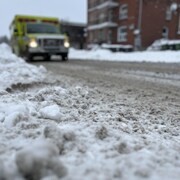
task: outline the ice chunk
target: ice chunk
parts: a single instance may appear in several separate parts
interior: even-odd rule
[[[49,105],[51,106],[47,106],[41,109],[40,108],[40,113],[43,118],[54,120],[59,121],[63,115],[60,111],[60,109],[58,105]]]

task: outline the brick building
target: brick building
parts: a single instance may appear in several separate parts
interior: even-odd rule
[[[180,0],[88,0],[88,18],[87,37],[87,41],[88,45],[95,44],[100,44],[105,43],[115,45],[113,44],[126,45],[130,45],[137,49],[145,48],[152,44],[155,40],[163,38],[172,39],[180,39]]]

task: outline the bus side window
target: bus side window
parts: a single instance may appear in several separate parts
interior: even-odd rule
[[[13,30],[13,33],[16,37],[18,34],[18,30],[16,28]]]
[[[18,30],[16,29],[14,29],[14,33],[18,33]]]

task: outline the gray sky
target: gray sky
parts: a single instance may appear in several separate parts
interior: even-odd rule
[[[68,20],[74,22],[79,22],[86,23],[87,19],[87,12],[86,14],[87,8],[86,10],[87,4],[87,0],[0,0],[0,18],[1,16],[0,23],[0,36],[4,35],[8,35],[9,37],[9,26],[15,14],[21,14],[32,15],[49,16],[58,17],[59,19],[63,19]]]

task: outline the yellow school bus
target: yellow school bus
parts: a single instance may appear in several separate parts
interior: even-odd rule
[[[12,51],[17,55],[23,57],[27,60],[32,60],[36,56],[41,56],[46,60],[50,60],[52,54],[53,55],[60,55],[62,58],[62,60],[68,60],[68,53],[70,45],[69,38],[65,35],[60,33],[60,23],[58,18],[46,17],[33,16],[25,15],[16,15],[13,20],[10,26],[11,39],[11,43]]]

